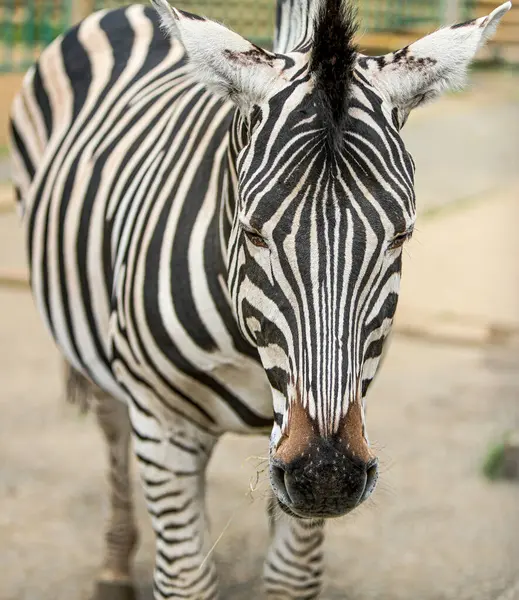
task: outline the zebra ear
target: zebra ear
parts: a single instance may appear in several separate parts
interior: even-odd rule
[[[274,55],[254,45],[222,25],[204,18],[171,7],[166,0],[150,0],[160,15],[163,27],[168,34],[179,39],[186,49],[194,76],[203,84],[222,97],[230,99],[241,108],[249,109],[254,105],[261,104],[271,90],[277,87],[281,81],[281,65]]]
[[[387,97],[398,110],[401,127],[412,109],[440,95],[448,89],[458,89],[464,86],[469,66],[479,48],[494,34],[501,19],[511,7],[511,2],[506,2],[488,16],[441,29],[396,52],[384,56],[374,57],[359,57],[358,66],[364,71],[371,83]]]

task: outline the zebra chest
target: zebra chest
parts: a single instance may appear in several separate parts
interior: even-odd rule
[[[254,350],[247,346],[239,333],[228,302],[215,291],[216,282],[207,274],[186,270],[182,273],[171,269],[130,269],[125,267],[118,273],[112,306],[111,339],[114,359],[118,364],[116,376],[131,393],[141,389],[144,381],[146,393],[208,426],[223,431],[248,432],[271,428],[273,418],[272,397],[268,380]]]

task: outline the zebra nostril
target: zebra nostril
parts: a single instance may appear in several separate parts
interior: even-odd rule
[[[366,470],[366,482],[364,491],[360,500],[359,504],[361,503],[369,497],[375,488],[378,477],[378,460],[373,458],[368,464]]]
[[[288,493],[285,480],[286,472],[282,466],[278,465],[272,465],[270,470],[271,480],[272,485],[278,496],[285,504],[290,505],[291,503],[290,497]]]

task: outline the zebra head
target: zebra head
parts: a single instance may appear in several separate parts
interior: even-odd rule
[[[411,237],[415,220],[414,166],[399,133],[412,109],[463,83],[470,61],[510,6],[507,2],[488,17],[442,29],[386,57],[361,56],[354,47],[355,21],[350,8],[339,0],[316,0],[311,6],[305,35],[293,51],[283,54],[269,53],[216,23],[170,8],[165,0],[153,0],[168,30],[182,39],[197,78],[215,92],[235,103],[238,108],[230,135],[229,205],[228,285],[241,333],[258,351],[272,389],[275,416],[270,445],[270,482],[280,505],[286,512],[300,517],[317,518],[343,515],[366,499],[376,486],[377,462],[368,441],[365,422],[365,395],[378,367],[397,305],[404,243]]]

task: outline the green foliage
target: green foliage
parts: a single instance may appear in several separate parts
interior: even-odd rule
[[[483,463],[483,473],[489,480],[494,481],[501,477],[502,469],[505,453],[505,445],[504,441],[492,444]]]
[[[515,480],[519,480],[519,436],[517,432],[509,431],[502,436],[502,439],[492,444],[485,458],[483,465],[483,473],[489,480],[494,481],[498,479]]]

